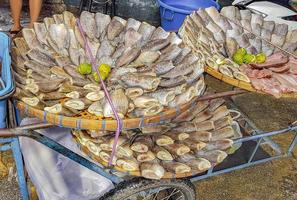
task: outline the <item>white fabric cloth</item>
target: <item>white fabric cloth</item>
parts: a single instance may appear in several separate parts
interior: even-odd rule
[[[36,188],[40,200],[88,200],[98,198],[110,190],[114,187],[111,181],[100,175],[86,168],[36,141],[26,137],[20,137],[20,144],[25,163],[25,166],[29,176]],[[70,129],[64,128],[57,127],[46,129],[36,131],[54,140],[64,146],[81,155],[83,155],[72,139],[72,134],[70,133]],[[22,121],[22,125],[30,124],[38,122],[38,120],[26,118]]]

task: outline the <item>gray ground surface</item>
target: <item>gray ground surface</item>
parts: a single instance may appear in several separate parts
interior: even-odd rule
[[[0,200],[16,200],[20,199],[19,197],[18,186],[17,182],[14,180],[10,182],[6,180],[8,179],[0,179]]]
[[[197,193],[201,200],[286,200],[297,200],[297,161],[296,157],[297,153],[297,148],[295,148],[294,153],[292,157],[270,162],[256,166],[215,177],[196,183]],[[249,94],[240,95],[234,98],[236,105],[253,120],[260,129],[268,131],[275,130],[286,127],[289,122],[297,121],[297,101],[293,99],[280,99],[278,100],[269,96],[249,93]],[[232,88],[212,78],[207,77],[207,84],[218,91],[226,91]],[[276,138],[276,141],[283,147],[288,146],[292,137],[290,133]]]

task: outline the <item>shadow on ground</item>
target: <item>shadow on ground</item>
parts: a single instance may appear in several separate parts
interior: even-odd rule
[[[245,169],[214,177],[196,183],[197,193],[199,199],[204,200],[289,200],[297,200],[297,161],[296,157],[297,153],[297,148],[294,149],[293,157],[285,158]],[[286,127],[289,123],[297,120],[297,101],[293,99],[278,99],[265,95],[261,95],[253,93],[235,96],[233,99],[237,106],[261,129],[267,131],[275,130]],[[227,91],[232,89],[231,87],[211,77],[206,78],[208,86],[209,86],[218,91]],[[283,147],[286,147],[290,142],[292,138],[292,134],[285,134],[274,139]]]

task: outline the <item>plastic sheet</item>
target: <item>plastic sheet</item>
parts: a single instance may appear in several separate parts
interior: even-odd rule
[[[67,158],[66,157],[31,139],[24,137],[20,137],[20,143],[27,171],[29,176],[36,188],[40,200],[86,200],[95,199],[101,196],[113,188],[113,185],[111,181]],[[40,130],[36,131],[54,140],[64,146],[81,155],[82,154],[72,139],[70,129],[57,127],[53,128]],[[27,118],[22,121],[22,125],[36,123],[38,119],[29,119]]]

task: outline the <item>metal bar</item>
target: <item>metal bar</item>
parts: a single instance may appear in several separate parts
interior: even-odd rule
[[[282,156],[277,156],[264,159],[263,159],[256,161],[250,162],[252,163],[247,163],[233,167],[225,169],[218,171],[213,172],[211,175],[207,174],[199,176],[193,177],[189,180],[192,182],[195,182],[200,180],[205,179],[209,177],[219,175],[225,173],[227,173],[233,171],[238,170],[259,164],[267,162],[281,158],[286,156],[288,155],[280,155]]]
[[[264,137],[270,137],[276,135],[285,133],[291,131],[295,131],[297,130],[297,126],[290,126],[287,128],[275,131],[257,134],[258,135],[254,135],[247,137],[241,138],[234,140],[234,144],[239,143],[245,142],[247,141],[254,140]]]
[[[13,89],[8,93],[0,97],[0,100],[4,100],[9,98],[10,97],[14,94],[16,89],[15,88],[14,86]]]
[[[274,150],[276,154],[280,155],[282,152],[282,151],[279,145],[270,138],[265,137],[262,139],[266,142],[262,142],[262,145],[266,144],[268,145]]]
[[[295,136],[293,140],[288,149],[288,152],[286,153],[290,154],[291,154],[291,153],[296,146],[297,144],[297,133],[296,131]]]
[[[211,175],[213,171],[214,167],[211,167],[209,170],[208,168],[207,175]]]
[[[250,127],[254,130],[252,134],[252,135],[257,134],[260,132],[260,131],[254,123],[254,122],[250,120],[246,114],[241,111],[240,111],[244,121],[245,121],[245,129]],[[281,154],[282,152],[282,151],[279,145],[269,138],[265,137],[264,136],[264,141],[268,143],[268,144],[277,154]],[[233,107],[238,110],[240,110],[235,104],[231,98],[232,101],[228,102]],[[249,127],[247,127],[248,125]]]
[[[100,167],[94,163],[74,152],[63,146],[51,139],[36,132],[26,132],[28,133],[23,135],[37,141],[61,154],[70,159],[93,171],[101,175],[110,180],[114,183],[117,184],[123,181],[121,178],[114,175],[108,173]]]
[[[92,6],[93,0],[88,0],[88,11],[91,12],[92,12]]]
[[[48,123],[36,123],[38,124],[33,124],[22,126],[21,126],[14,128],[8,129],[4,129],[0,130],[0,137],[13,137],[22,136],[26,136],[26,134],[22,131],[29,130],[35,130],[48,128],[53,127],[53,125]]]
[[[249,164],[253,159],[256,153],[263,138],[260,138],[257,142],[257,144],[254,149],[248,161]]]
[[[19,143],[18,138],[14,138],[12,143],[11,144],[14,158],[16,166],[18,182],[20,188],[20,192],[22,199],[23,200],[29,200],[29,194],[27,189],[27,185],[24,173],[23,159],[22,156]]]
[[[7,151],[11,150],[11,145],[9,144],[4,144],[6,145],[1,145],[0,147],[0,151]]]
[[[111,15],[112,17],[115,16],[115,0],[111,0]]]
[[[83,9],[84,0],[80,0],[79,11],[79,13],[80,15]]]

